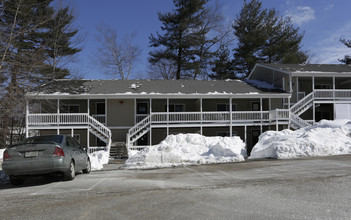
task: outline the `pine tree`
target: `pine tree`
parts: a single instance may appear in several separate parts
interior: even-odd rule
[[[155,37],[153,34],[149,37],[151,47],[160,47],[162,48],[149,53],[150,56],[149,61],[151,64],[155,64],[162,59],[166,59],[174,62],[177,66],[176,79],[187,78],[191,78],[191,71],[197,67],[196,59],[197,60],[195,48],[200,45],[201,37],[203,35],[201,27],[203,25],[202,14],[205,10],[204,6],[208,0],[173,0],[175,8],[172,12],[168,12],[163,14],[159,12],[158,15],[159,19],[162,23],[161,29],[164,33],[163,34],[157,33]]]
[[[60,79],[68,77],[71,73],[68,69],[63,66],[67,63],[67,59],[71,59],[73,55],[74,55],[82,50],[76,46],[82,39],[73,39],[79,31],[76,29],[72,28],[72,23],[74,18],[70,10],[67,6],[62,8],[58,8],[56,12],[52,13],[51,18],[45,25],[47,32],[42,33],[44,51],[46,58],[43,67],[40,68],[40,75],[42,79],[41,81],[49,81],[55,79]]]
[[[339,60],[341,62],[348,65],[351,65],[351,56],[349,55],[345,55],[343,59]],[[349,40],[344,39],[340,39],[340,40],[346,47],[351,48],[351,39]]]
[[[308,57],[305,51],[301,51],[300,45],[303,38],[304,34],[299,32],[299,27],[295,28],[289,18],[280,17],[278,13],[275,9],[262,9],[262,3],[258,0],[251,0],[250,2],[244,1],[244,5],[236,19],[234,25],[233,23],[234,34],[237,38],[238,44],[234,51],[234,60],[237,71],[245,74],[246,75],[251,71],[257,62],[270,63],[303,63],[307,61]]]
[[[0,41],[0,83],[2,83],[0,87],[0,120],[5,131],[0,133],[4,135],[0,139],[10,144],[14,143],[13,134],[14,128],[23,128],[24,124],[25,106],[25,101],[24,94],[32,87],[57,77],[53,77],[54,72],[51,65],[47,60],[53,57],[53,51],[56,51],[54,56],[64,56],[69,54],[73,54],[76,50],[67,49],[67,42],[69,38],[73,36],[75,32],[66,31],[65,27],[69,18],[62,16],[68,11],[57,11],[51,6],[54,0],[2,0],[0,6],[0,28],[1,32]],[[63,32],[68,34],[52,36],[53,32],[57,34]],[[69,72],[66,69],[66,74],[61,74],[60,78],[67,76]],[[62,26],[57,25],[57,21],[63,22]],[[54,48],[53,40],[56,43]]]
[[[221,45],[217,53],[217,59],[214,61],[212,70],[213,74],[210,74],[209,77],[213,79],[236,79],[237,77],[234,72],[234,67],[232,62],[230,58],[230,49],[227,47],[229,46]]]

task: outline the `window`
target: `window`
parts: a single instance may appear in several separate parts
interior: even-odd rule
[[[80,106],[78,105],[63,105],[62,108],[62,113],[79,113],[80,111]]]
[[[185,112],[185,105],[183,104],[169,104],[169,112]],[[167,111],[167,107],[166,109],[167,106],[165,106],[165,111]]]
[[[315,89],[332,89],[332,85],[330,84],[316,84],[315,87]]]
[[[74,141],[74,139],[69,136],[66,136],[66,146],[75,147],[79,147],[76,143],[78,142]]]
[[[105,103],[101,102],[97,102],[99,103],[96,103],[96,114],[101,115],[101,114],[105,114]]]
[[[260,111],[260,102],[252,102],[252,111]]]
[[[305,96],[305,92],[298,92],[298,100],[300,100],[304,98]]]
[[[217,111],[230,111],[230,105],[228,104],[217,104]],[[237,110],[237,106],[236,104],[232,104],[232,111],[236,111]]]
[[[74,140],[76,140],[79,144],[80,142],[80,135],[78,134],[74,134],[73,136]]]
[[[137,114],[147,114],[148,111],[147,110],[148,103],[137,103]]]

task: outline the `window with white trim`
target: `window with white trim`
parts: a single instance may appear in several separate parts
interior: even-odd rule
[[[61,111],[61,113],[79,113],[80,111],[80,105],[76,104],[66,104],[68,105],[63,105]]]
[[[185,112],[185,104],[169,104],[169,112]],[[167,104],[165,107],[165,111],[167,111]]]
[[[217,104],[217,111],[230,111],[230,104],[226,104],[221,103]],[[237,110],[237,106],[236,103],[232,103],[232,111],[236,111]]]

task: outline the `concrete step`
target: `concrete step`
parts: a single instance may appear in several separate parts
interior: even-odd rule
[[[114,142],[111,144],[110,153],[110,157],[118,159],[121,159],[128,158],[128,151],[124,142]]]

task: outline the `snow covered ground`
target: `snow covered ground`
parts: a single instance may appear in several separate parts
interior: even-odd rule
[[[249,159],[262,158],[272,158],[285,159],[301,157],[316,156],[322,156],[346,154],[351,154],[351,121],[347,120],[339,120],[331,121],[323,120],[315,125],[293,131],[287,129],[282,131],[267,131],[260,136],[258,142],[254,147],[249,158]]]
[[[199,134],[180,134],[176,135],[170,135],[158,145],[151,146],[147,147],[141,151],[129,151],[129,158],[122,168],[127,169],[143,169],[152,168],[171,167],[183,165],[194,165],[216,163],[239,162],[245,161],[244,157],[246,157],[246,151],[244,142],[238,137],[206,137]]]

